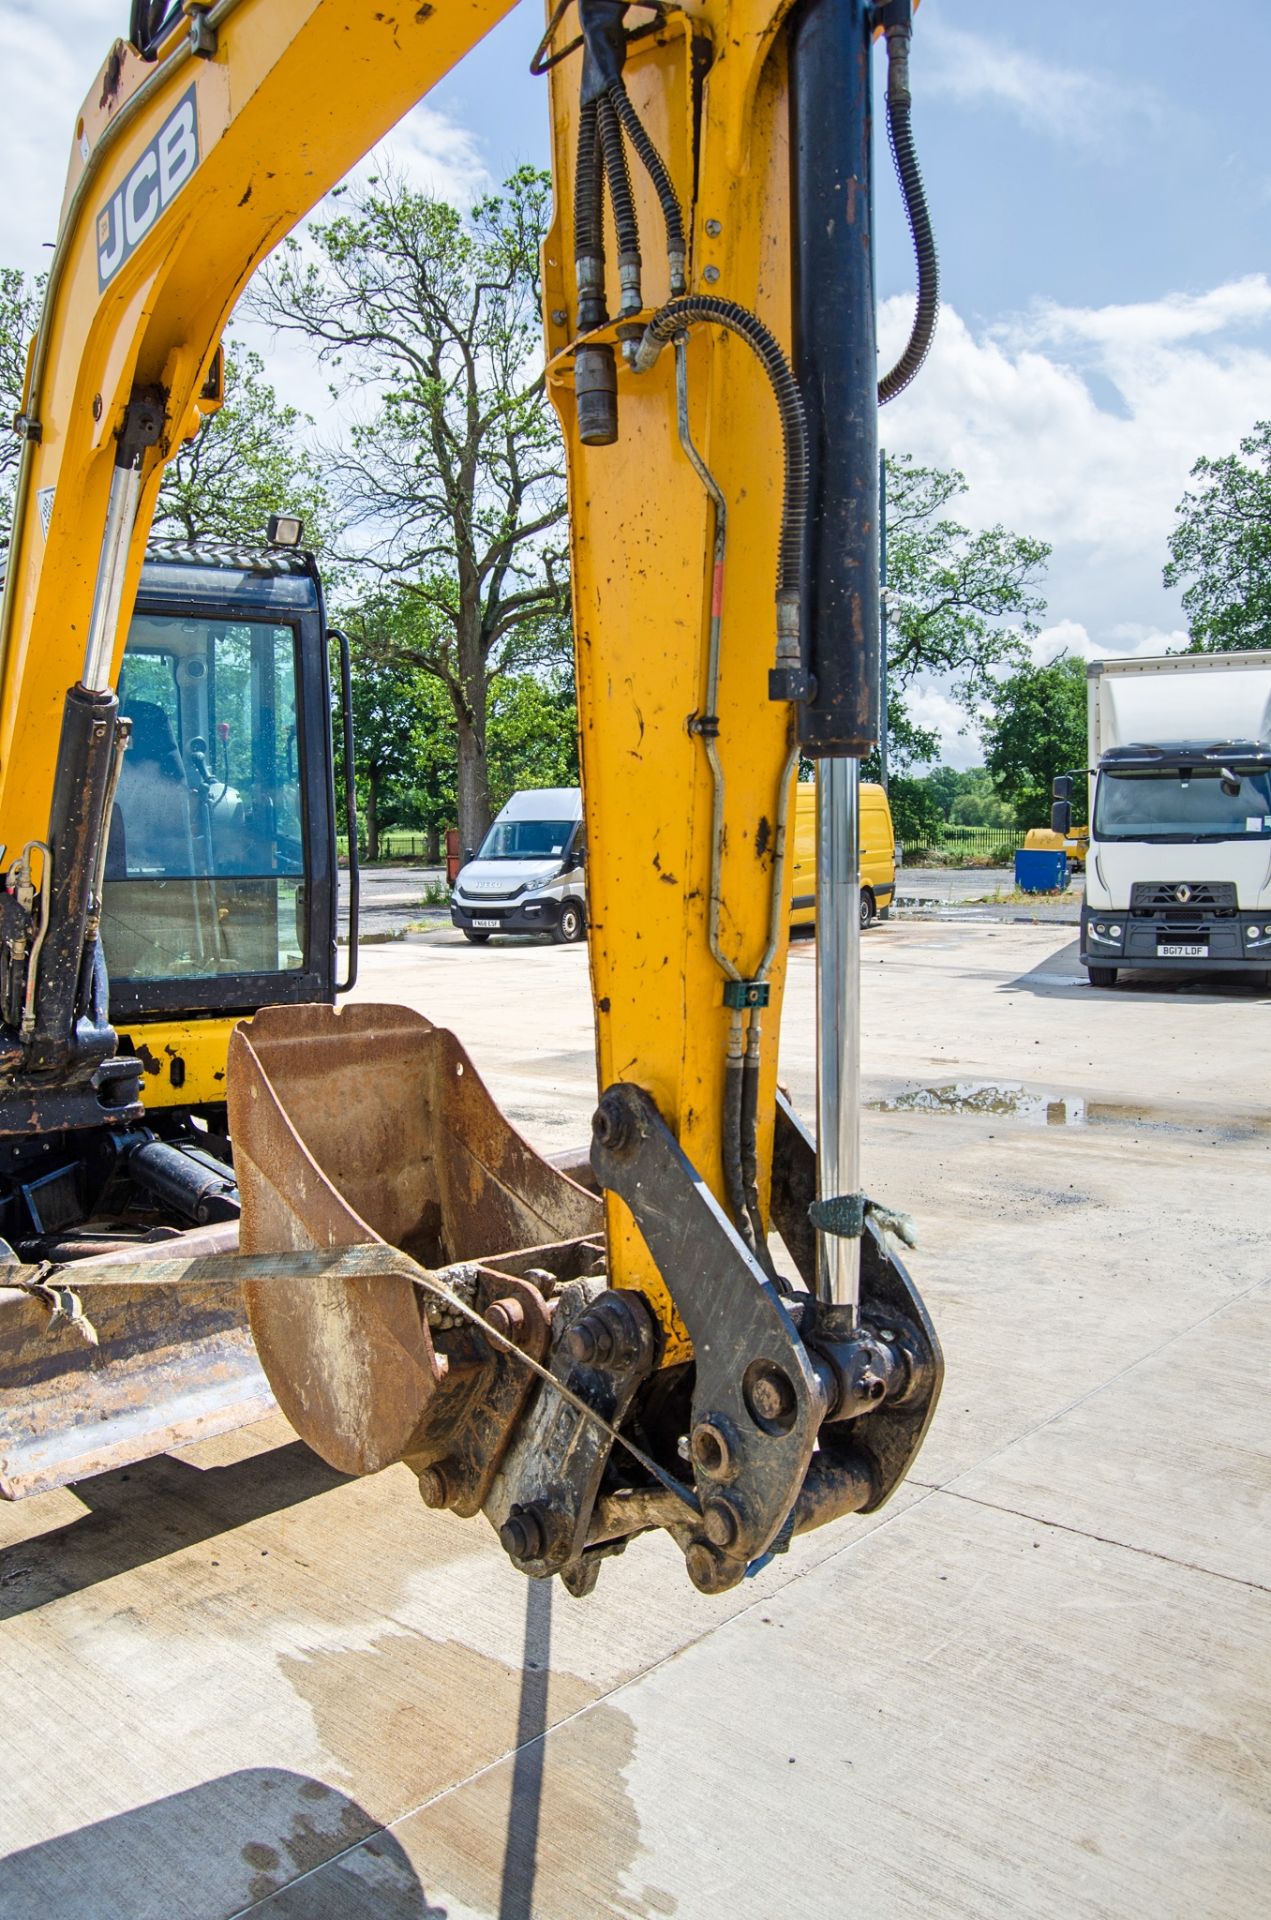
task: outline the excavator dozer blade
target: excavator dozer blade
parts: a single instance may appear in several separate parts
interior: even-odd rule
[[[5,1283],[6,1277],[33,1279],[38,1268],[0,1266],[0,1497],[16,1501],[258,1420],[273,1408],[273,1398],[254,1350],[239,1285],[227,1282],[180,1288],[145,1281],[146,1255],[217,1253],[233,1247],[234,1229],[220,1226],[119,1255],[120,1283],[94,1285],[84,1301],[85,1321],[55,1318],[43,1298]],[[74,1289],[75,1268],[61,1268],[56,1283]],[[99,1276],[106,1261],[97,1261],[92,1270]]]
[[[253,1256],[384,1243],[407,1254],[423,1272],[536,1248],[550,1248],[603,1233],[600,1201],[539,1156],[505,1119],[454,1035],[399,1005],[269,1007],[234,1030],[227,1077],[231,1134],[242,1201],[241,1250]],[[363,1279],[291,1277],[281,1272],[244,1288],[252,1332],[278,1403],[301,1437],[340,1471],[362,1474],[420,1452],[444,1398],[448,1363],[433,1350],[423,1292],[409,1277],[385,1271]],[[535,1291],[512,1275],[501,1290],[524,1288],[525,1312],[534,1310]]]

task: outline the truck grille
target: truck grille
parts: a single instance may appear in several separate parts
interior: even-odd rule
[[[1237,906],[1236,885],[1229,882],[1179,882],[1134,883],[1131,888],[1130,905],[1132,913],[1155,913],[1164,911],[1171,915],[1203,913],[1233,913]]]

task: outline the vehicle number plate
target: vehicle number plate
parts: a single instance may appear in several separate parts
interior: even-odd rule
[[[1157,955],[1163,957],[1207,957],[1209,950],[1206,943],[1158,942]]]
[[[498,929],[501,924],[500,920],[493,918],[473,918],[473,925],[475,929]]]

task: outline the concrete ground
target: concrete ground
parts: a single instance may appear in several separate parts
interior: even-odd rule
[[[344,1483],[272,1423],[0,1512],[1,1912],[5,1920],[213,1920],[249,1912],[273,1920],[648,1916],[741,1920],[830,1915],[1227,1920],[1264,1911],[1271,1858],[1271,1413],[1271,1281],[1267,1252],[1271,1001],[1237,979],[1183,988],[1163,977],[1096,994],[1077,973],[1066,928],[892,921],[864,942],[865,1161],[869,1190],[915,1213],[923,1238],[912,1264],[946,1348],[945,1395],[913,1478],[881,1514],[814,1533],[722,1602],[695,1595],[669,1542],[637,1541],[585,1603],[516,1576],[483,1525],[423,1511],[406,1469]],[[585,949],[496,943],[474,951],[449,930],[366,951],[359,997],[407,1000],[457,1029],[511,1117],[549,1152],[584,1139],[594,1094]],[[795,947],[782,1034],[783,1071],[798,1105],[811,1106],[813,950]]]

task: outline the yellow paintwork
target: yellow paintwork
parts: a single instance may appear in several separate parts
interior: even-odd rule
[[[720,1137],[727,1013],[706,938],[712,790],[704,748],[685,723],[702,706],[712,576],[710,504],[676,437],[673,353],[640,378],[619,365],[619,442],[585,449],[575,433],[566,328],[549,316],[574,313],[572,215],[579,53],[551,72],[556,218],[544,251],[551,379],[568,447],[582,776],[590,855],[588,890],[600,1086],[633,1079],[650,1091],[688,1156],[718,1197],[723,1195]],[[685,209],[690,289],[726,296],[755,311],[790,350],[786,73],[779,7],[693,0],[658,33],[631,46],[626,73],[629,93],[669,166]],[[692,434],[728,500],[718,741],[727,779],[722,944],[745,975],[758,965],[766,940],[779,776],[789,750],[791,711],[766,699],[775,646],[774,595],[782,465],[777,413],[765,376],[746,346],[715,328],[697,328],[688,347]],[[625,1206],[609,1199],[611,1284],[645,1289],[672,1335],[671,1355],[685,1350],[663,1284]],[[760,1159],[766,1205],[789,900],[789,874],[762,1053]],[[642,171],[632,164],[641,223],[645,304],[655,307],[669,294],[660,213]],[[706,64],[696,145],[687,67],[694,43]],[[609,233],[610,312],[617,311],[616,242]]]
[[[511,0],[451,0],[426,8],[407,0],[221,0],[218,52],[209,60],[190,56],[185,22],[173,30],[157,63],[147,64],[119,42],[89,93],[76,134],[50,298],[42,324],[42,377],[24,396],[24,411],[39,418],[43,437],[26,449],[0,633],[0,838],[12,851],[47,830],[55,748],[65,690],[80,674],[113,462],[114,437],[134,385],[159,382],[169,391],[167,447],[149,455],[116,652],[118,666],[165,454],[198,429],[200,395],[233,305],[259,261],[342,175],[510,8]],[[133,166],[190,86],[196,90],[201,161],[103,293],[98,292],[96,223]],[[46,540],[37,496],[56,487]]]
[[[1066,851],[1070,866],[1084,870],[1088,850],[1089,830],[1087,826],[1074,827],[1067,836],[1056,833],[1048,827],[1039,827],[1028,830],[1025,837],[1025,850]]]
[[[121,1048],[137,1053],[144,1066],[143,1097],[147,1109],[223,1104],[225,1100],[226,1061],[229,1038],[237,1021],[234,1017],[189,1020],[167,1019],[125,1023],[121,1029]]]
[[[889,907],[893,898],[896,876],[894,831],[886,790],[875,782],[860,783],[859,871],[861,887],[871,889],[877,908]],[[789,922],[793,926],[815,925],[815,900],[809,900],[816,888],[816,784],[814,780],[797,786],[794,827],[792,905]]]
[[[169,391],[166,443],[148,458],[115,654],[118,672],[163,463],[220,403],[219,338],[234,304],[258,262],[342,175],[510,8],[511,0],[452,0],[430,8],[360,0],[239,0],[212,10],[223,18],[214,59],[190,56],[185,21],[175,28],[152,65],[118,42],[88,95],[76,128],[49,297],[29,367],[23,411],[40,420],[41,440],[25,449],[0,628],[0,839],[14,855],[26,840],[45,836],[64,694],[80,675],[114,457],[114,436],[134,385],[159,382]],[[189,88],[195,88],[200,162],[105,289],[98,292],[98,219]],[[133,1022],[129,1037],[161,1070],[145,1078],[148,1107],[223,1101],[229,1020]],[[46,538],[39,497],[55,488]],[[173,1087],[170,1067],[177,1056],[185,1065],[184,1084]]]
[[[219,51],[210,62],[187,57],[182,26],[150,67],[125,51],[91,89],[72,169],[53,287],[25,404],[44,430],[24,461],[0,648],[0,836],[12,847],[45,831],[62,694],[80,670],[118,426],[134,384],[160,381],[170,393],[167,443],[148,462],[118,641],[122,650],[163,456],[199,426],[200,401],[227,316],[256,264],[363,152],[509,9],[509,0],[448,0],[432,6],[353,0],[218,0]],[[549,380],[565,426],[569,466],[582,767],[590,846],[589,900],[600,1085],[631,1078],[650,1090],[693,1163],[718,1195],[726,1011],[706,936],[712,793],[704,750],[686,722],[702,705],[711,580],[711,516],[705,494],[676,440],[673,354],[642,379],[620,371],[621,441],[609,449],[582,449],[573,430],[568,318],[574,311],[571,220],[579,54],[554,68],[550,81],[557,215],[544,251]],[[693,0],[632,48],[626,76],[633,99],[669,165],[686,211],[690,287],[728,296],[754,311],[790,346],[786,77],[779,27],[787,8],[767,0]],[[767,941],[774,834],[792,714],[767,700],[782,463],[776,410],[761,368],[742,343],[713,329],[695,331],[689,350],[693,436],[728,498],[729,536],[723,600],[720,748],[727,779],[722,941],[743,975],[755,970]],[[189,86],[196,89],[201,162],[102,295],[93,243],[97,218]],[[611,1284],[645,1288],[668,1326],[670,1357],[688,1350],[665,1289],[624,1207],[610,1200]],[[788,872],[762,1052],[760,1155],[766,1201],[789,901]],[[144,1042],[159,1059],[185,1048],[187,1101],[219,1064],[224,1022],[152,1027]],[[668,293],[659,211],[643,174],[633,166],[644,240],[646,301],[656,306]],[[689,88],[690,55],[700,56],[700,113]],[[46,541],[37,496],[56,487]],[[611,311],[617,308],[616,249],[611,239]]]

